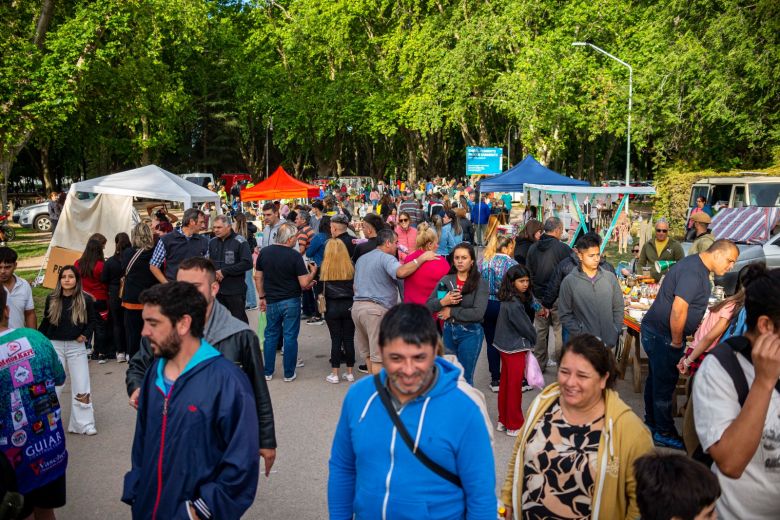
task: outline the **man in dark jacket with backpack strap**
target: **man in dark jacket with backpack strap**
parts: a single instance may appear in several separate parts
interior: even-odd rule
[[[530,247],[527,258],[527,266],[531,273],[532,281],[535,293],[541,296],[546,294],[548,284],[551,279],[558,264],[572,254],[571,248],[560,240],[563,232],[563,225],[560,219],[551,216],[544,223],[544,233],[539,240]],[[541,369],[545,370],[548,360],[548,336],[551,328],[555,336],[555,353],[561,352],[562,344],[562,330],[559,318],[557,306],[545,308],[543,315],[537,315],[534,322],[537,333],[537,344],[534,351],[535,356],[539,362]]]
[[[248,378],[254,394],[258,425],[260,456],[265,460],[265,471],[267,476],[275,460],[276,444],[273,409],[264,373],[258,337],[245,323],[231,316],[227,309],[214,298],[218,289],[213,265],[209,259],[196,257],[183,262],[177,274],[178,280],[193,283],[207,300],[206,320],[204,334],[205,339],[227,359],[231,361],[244,371]],[[127,391],[130,398],[130,404],[136,406],[145,374],[154,361],[154,355],[148,339],[143,338],[138,353],[130,360],[126,376]]]
[[[132,451],[132,468],[125,476],[122,501],[132,506],[133,519],[239,519],[254,502],[258,479],[258,449],[257,418],[253,395],[247,379],[238,367],[202,339],[206,316],[207,301],[191,283],[173,282],[147,289],[142,295],[144,325],[143,336],[149,339],[157,358],[145,375],[140,395],[136,428]]]

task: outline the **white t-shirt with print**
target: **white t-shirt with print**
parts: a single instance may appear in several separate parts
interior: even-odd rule
[[[720,473],[715,463],[712,468],[718,479],[723,492],[716,506],[719,518],[727,520],[775,519],[780,518],[780,394],[773,389],[760,443],[753,457],[739,479],[732,479]],[[713,356],[707,356],[696,374],[692,396],[693,400],[696,431],[704,451],[717,442],[741,411],[736,390],[731,378],[718,360]],[[742,356],[737,354],[738,360],[750,386],[755,378],[754,367]]]

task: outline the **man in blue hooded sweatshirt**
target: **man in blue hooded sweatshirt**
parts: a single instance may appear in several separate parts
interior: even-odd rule
[[[373,378],[365,378],[351,387],[344,401],[331,452],[328,488],[329,519],[449,519],[492,520],[496,519],[495,474],[494,461],[488,429],[477,404],[457,385],[461,370],[435,354],[439,338],[435,324],[426,308],[415,304],[402,304],[394,307],[382,318],[378,340],[384,365],[377,384]],[[414,444],[415,455],[394,424],[391,412],[403,424]],[[426,456],[438,467],[438,472],[420,460]]]
[[[150,341],[156,360],[146,373],[140,395],[135,435],[132,451],[132,469],[126,474],[122,500],[131,505],[133,519],[239,519],[253,503],[258,481],[258,425],[253,393],[246,375],[203,339],[207,302],[194,285],[184,282],[172,282],[155,286],[142,293],[144,327],[141,334]]]

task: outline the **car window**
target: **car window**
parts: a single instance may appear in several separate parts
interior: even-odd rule
[[[745,206],[745,185],[738,185],[734,187],[734,200],[733,207],[740,208]]]
[[[696,207],[696,201],[699,196],[704,196],[706,201],[707,199],[709,188],[708,186],[693,186],[692,188],[690,201],[689,202],[689,207]]]
[[[750,185],[750,204],[754,206],[770,207],[780,205],[780,182],[776,183],[758,183]]]
[[[728,207],[731,199],[732,184],[721,184],[719,185],[714,185],[713,187],[711,196],[708,202],[714,206],[724,207]]]

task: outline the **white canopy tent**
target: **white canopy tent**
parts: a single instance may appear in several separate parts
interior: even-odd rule
[[[56,246],[78,251],[83,250],[89,237],[95,233],[101,233],[108,239],[105,250],[107,257],[114,253],[114,238],[117,233],[124,232],[130,234],[132,227],[142,220],[133,206],[133,198],[138,197],[156,200],[181,202],[186,209],[197,203],[210,202],[214,204],[218,213],[222,212],[218,194],[186,180],[155,165],[149,165],[143,167],[100,177],[72,184],[42,266],[41,273],[46,269],[51,248]],[[83,196],[94,193],[95,197]]]
[[[655,187],[615,186],[609,187],[574,186],[544,185],[525,183],[524,188],[529,194],[528,200],[529,204],[536,200],[540,208],[547,194],[557,201],[566,202],[567,197],[571,200],[579,218],[579,225],[572,236],[571,246],[580,229],[586,233],[585,224],[586,220],[581,210],[578,198],[605,197],[610,199],[615,196],[620,198],[620,202],[610,225],[602,242],[601,249],[603,251],[616,226],[620,214],[628,201],[628,195],[655,195]]]
[[[125,171],[76,183],[71,186],[70,193],[78,192],[86,193],[120,195],[147,198],[157,200],[164,200],[181,202],[187,209],[194,203],[212,202],[216,204],[218,213],[221,211],[219,196],[214,192],[186,180],[155,165],[149,165],[143,167]]]

